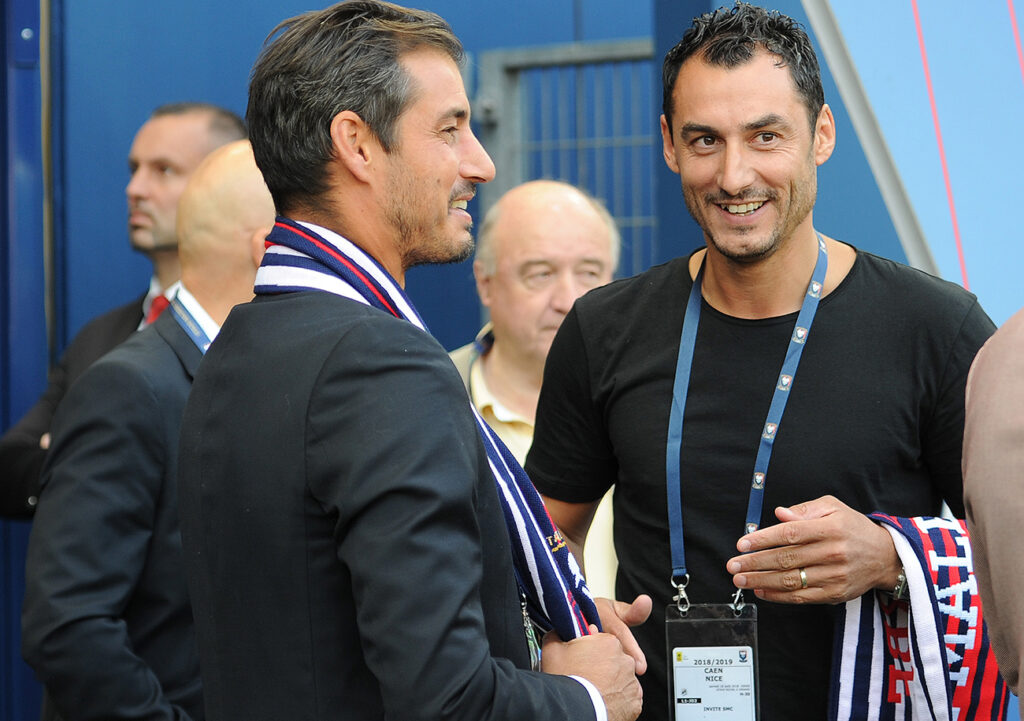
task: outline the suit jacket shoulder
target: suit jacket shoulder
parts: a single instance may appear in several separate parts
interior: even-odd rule
[[[142,306],[145,294],[136,299],[109,311],[88,322],[71,341],[58,363],[50,372],[48,386],[38,401],[0,440],[0,514],[18,518],[31,518],[35,510],[35,502],[38,495],[40,474],[47,452],[39,446],[41,436],[49,432],[54,413],[70,386],[93,362],[131,336],[142,320]]]
[[[507,530],[464,387],[440,344],[413,325],[347,299],[319,292],[262,298],[233,310],[198,372],[183,424],[180,478],[182,533],[196,617],[208,713],[218,719],[334,718],[345,719],[536,719],[593,718],[593,707],[585,688],[571,679],[526,672],[529,661]]]
[[[44,468],[44,487],[28,544],[22,653],[47,689],[46,710],[70,721],[82,718],[125,718],[141,712],[152,718],[203,718],[202,698],[191,613],[182,564],[177,507],[177,447],[182,412],[201,353],[167,313],[152,326],[140,332],[89,368],[71,389],[55,416],[52,446]]]

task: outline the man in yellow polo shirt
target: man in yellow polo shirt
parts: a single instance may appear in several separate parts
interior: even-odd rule
[[[613,218],[600,202],[573,186],[559,181],[537,180],[512,188],[489,210],[481,226],[473,268],[481,303],[489,309],[490,319],[473,342],[450,353],[478,410],[522,464],[532,442],[535,415],[546,356],[559,326],[576,299],[593,288],[610,282],[618,261],[621,239]],[[607,519],[607,533],[591,532],[584,561],[588,585],[598,596],[614,597],[615,554],[611,536],[610,495],[596,512],[595,525]]]

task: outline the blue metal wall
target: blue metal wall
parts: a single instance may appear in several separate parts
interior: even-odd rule
[[[61,287],[66,323],[60,336],[65,342],[84,322],[106,308],[134,297],[145,284],[149,264],[126,249],[124,185],[127,181],[126,154],[132,138],[151,108],[168,100],[195,99],[220,103],[244,113],[248,72],[266,34],[280,20],[309,8],[309,3],[295,0],[247,2],[243,8],[226,0],[136,3],[129,0],[63,2],[63,61],[64,187],[66,202],[63,213],[66,271]],[[460,0],[430,0],[416,4],[446,17],[473,56],[491,48],[628,37],[648,37],[651,32],[651,7],[642,3],[628,8],[612,0],[586,0],[586,13],[578,12],[584,2],[531,0],[495,3]],[[414,270],[408,277],[409,290],[433,332],[450,348],[468,341],[476,333],[479,316],[470,263],[457,266]]]
[[[31,0],[6,0],[0,20],[4,51],[4,71],[0,86],[3,114],[0,124],[1,154],[6,171],[0,179],[0,358],[0,420],[5,428],[33,403],[46,377],[46,327],[41,313],[44,293],[42,223],[43,192],[40,135],[39,2]],[[28,530],[26,523],[0,523],[0,719],[23,719],[38,716],[38,691],[27,668],[20,661],[19,615],[24,585],[23,561]]]

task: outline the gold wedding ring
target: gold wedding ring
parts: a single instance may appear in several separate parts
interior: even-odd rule
[[[807,575],[804,568],[800,568],[799,573],[801,584],[801,589],[806,589],[808,586],[808,580]]]

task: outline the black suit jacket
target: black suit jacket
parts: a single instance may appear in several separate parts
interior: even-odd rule
[[[495,488],[462,382],[440,344],[411,324],[344,298],[319,291],[260,298],[233,310],[199,370],[182,426],[179,488],[187,572],[194,606],[208,716],[212,720],[277,721],[281,719],[401,719],[405,720],[594,719],[593,705],[583,686],[566,677],[531,672],[509,542]]]
[[[38,496],[41,471],[47,452],[39,446],[40,437],[49,431],[57,407],[74,381],[94,362],[133,334],[142,320],[144,294],[135,300],[106,312],[87,323],[73,339],[49,375],[48,387],[34,406],[0,438],[0,516],[23,519],[32,518]]]
[[[54,418],[53,443],[44,469],[42,493],[29,541],[26,565],[26,591],[22,620],[22,652],[46,689],[43,719],[202,719],[203,713],[197,654],[183,567],[177,509],[177,452],[181,415],[201,353],[168,312],[150,327],[138,333],[90,367],[70,390]]]

